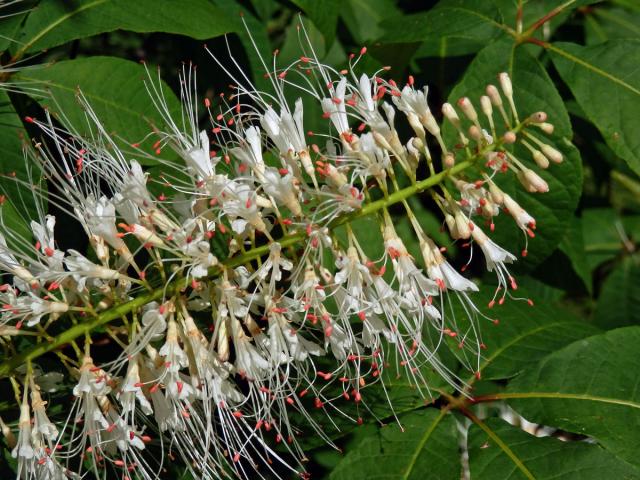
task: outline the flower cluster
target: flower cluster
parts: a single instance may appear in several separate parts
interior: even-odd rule
[[[78,95],[92,124],[90,139],[58,127],[53,118],[27,119],[41,129],[44,140],[26,149],[30,178],[14,180],[30,191],[37,209],[27,224],[34,238],[28,239],[3,220],[0,236],[0,269],[11,280],[0,287],[0,331],[13,338],[32,332],[50,339],[62,330],[76,358],[56,352],[76,380],[69,416],[55,426],[47,417],[35,369],[37,354],[27,352],[28,368],[22,388],[15,382],[21,410],[15,449],[20,478],[80,478],[88,468],[99,477],[112,468],[123,478],[154,479],[167,460],[179,456],[196,477],[211,479],[232,473],[241,477],[278,475],[284,467],[304,474],[304,454],[297,441],[304,427],[331,442],[314,412],[344,416],[341,406],[351,403],[357,412],[366,412],[367,386],[380,382],[386,369],[407,377],[428,396],[427,375],[434,371],[460,390],[465,384],[439,360],[438,347],[453,340],[460,360],[479,376],[482,320],[487,320],[472,300],[479,286],[453,267],[409,206],[408,197],[422,192],[442,214],[443,224],[456,242],[479,250],[499,283],[491,303],[504,301],[517,286],[507,267],[517,257],[491,240],[494,216],[506,211],[527,237],[535,236],[536,220],[499,187],[498,177],[513,172],[527,192],[545,193],[549,186],[529,164],[541,169],[562,161],[562,154],[539,138],[554,129],[543,112],[519,117],[509,76],[502,72],[476,105],[466,97],[433,113],[427,101],[427,89],[417,89],[411,76],[404,86],[388,78],[385,71],[358,75],[355,70],[365,48],[341,72],[320,63],[313,53],[269,74],[273,93],[258,92],[242,74],[228,94],[198,102],[194,69],[185,67],[181,78],[183,111],[179,121],[170,112],[158,83],[150,78],[146,86],[166,124],[153,127],[153,153],[134,145],[127,148],[109,134],[82,95]],[[61,248],[60,231],[44,202],[81,223],[90,247],[87,252]],[[366,214],[378,218],[384,255],[370,259],[350,222]],[[104,325],[118,350],[109,361],[94,361],[89,323]],[[387,210],[393,204],[403,205],[421,255],[414,258]],[[317,102],[326,123],[326,131],[305,131],[305,103]],[[511,145],[521,143],[534,160],[516,158]],[[147,171],[132,157],[160,162],[161,168]],[[203,102],[210,126],[198,124]],[[289,102],[290,90],[303,96]],[[47,193],[41,186],[44,178],[51,187]],[[5,206],[16,203],[2,196]]]

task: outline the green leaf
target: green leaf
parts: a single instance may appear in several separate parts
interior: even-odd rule
[[[379,24],[386,33],[378,40],[382,43],[399,43],[424,42],[421,47],[417,56],[421,57],[430,56],[438,56],[461,55],[475,52],[504,32],[504,27],[499,13],[496,7],[489,2],[470,2],[463,0],[442,0],[434,8],[425,12],[415,14],[388,17]]]
[[[554,64],[563,79],[588,117],[600,131],[609,147],[620,157],[624,159],[636,173],[640,173],[640,138],[637,134],[640,124],[637,113],[640,109],[640,71],[635,67],[640,61],[640,39],[614,40],[593,46],[585,47],[569,43],[555,43],[548,48]]]
[[[233,24],[223,10],[217,8],[206,0],[182,0],[178,9],[173,0],[78,0],[67,2],[51,0],[42,2],[30,13],[18,39],[20,43],[16,55],[20,56],[24,54],[54,47],[76,39],[120,29],[138,32],[164,32],[185,35],[199,39],[206,39],[216,37],[228,32]]]
[[[640,327],[626,327],[578,341],[548,356],[512,381],[504,393],[494,396],[507,400],[514,409],[529,421],[561,428],[567,431],[592,436],[603,447],[631,464],[639,466],[640,460],[637,454],[640,448],[640,429],[636,428],[640,423],[640,391],[639,384],[640,358],[637,353],[640,342]]]
[[[394,0],[347,0],[341,5],[340,12],[340,17],[353,37],[359,45],[363,45],[383,35],[384,31],[379,25],[383,19],[393,17],[401,14],[401,11]]]
[[[552,304],[536,304],[532,306],[524,301],[507,300],[504,304],[481,309],[488,317],[500,319],[497,326],[484,321],[481,325],[482,340],[488,348],[483,353],[480,364],[483,379],[502,379],[514,376],[536,361],[540,360],[549,354],[575,341],[598,333],[598,329],[576,319],[571,313]],[[490,291],[490,285],[485,285],[486,290]],[[484,293],[485,303],[489,297]],[[474,298],[477,305],[481,302]]]
[[[327,45],[331,45],[335,37],[337,25],[338,15],[340,8],[340,2],[337,0],[326,0],[322,1],[312,0],[292,0],[293,3],[303,10],[323,35]]]
[[[35,205],[31,190],[16,183],[12,178],[28,182],[27,167],[23,153],[23,142],[28,141],[23,125],[13,106],[10,98],[5,91],[0,90],[0,193],[7,196],[2,209],[2,219],[7,228],[22,237],[30,236],[30,230],[23,217],[33,215],[35,211]]]
[[[640,266],[637,257],[631,257],[626,259],[609,275],[603,285],[602,290],[595,309],[594,316],[595,324],[603,328],[608,329],[631,325],[640,325],[640,291],[638,287],[640,283]]]
[[[640,11],[631,11],[627,9],[619,7],[612,7],[608,6],[596,7],[585,13],[585,40],[587,45],[592,45],[613,39],[630,38],[640,38]]]
[[[120,137],[128,144],[139,142],[150,133],[153,124],[162,124],[162,120],[144,86],[146,72],[142,66],[133,62],[111,57],[100,57],[99,56],[59,62],[44,68],[29,70],[19,75],[20,81],[43,82],[50,89],[53,99],[39,98],[40,104],[54,112],[61,112],[76,130],[81,134],[87,133],[90,126],[87,122],[84,111],[79,105],[76,95],[78,88],[82,92],[107,131]],[[162,82],[164,97],[173,118],[180,118],[180,103],[169,87]],[[153,155],[152,144],[155,140],[150,138],[140,146]],[[152,159],[145,159],[146,163],[155,163]]]
[[[571,221],[559,246],[560,251],[565,254],[569,260],[574,271],[582,281],[588,292],[592,293],[592,285],[591,270],[587,261],[585,253],[585,248],[581,220],[575,216]]]
[[[400,480],[423,479],[427,471],[430,478],[458,480],[460,476],[460,469],[456,427],[454,417],[443,410],[427,408],[404,415],[399,418],[402,429],[396,424],[386,426],[351,449],[330,475],[331,480],[362,478],[396,479]]]
[[[623,246],[621,237],[617,227],[623,225],[616,211],[610,208],[594,208],[590,209],[585,209],[582,213],[582,223],[586,255],[586,258],[592,270],[602,263],[613,258],[621,252]]]
[[[532,194],[525,191],[513,174],[495,176],[495,181],[537,220],[536,237],[529,240],[527,257],[518,259],[517,268],[533,268],[553,252],[562,239],[576,207],[582,188],[582,165],[578,151],[569,141],[573,135],[571,125],[562,99],[542,65],[523,49],[513,45],[512,41],[504,40],[492,44],[483,49],[469,66],[462,80],[449,95],[449,102],[454,102],[466,95],[476,104],[488,83],[494,83],[497,74],[506,70],[510,75],[513,83],[515,102],[521,116],[543,110],[548,113],[550,122],[556,126],[553,136],[542,135],[536,131],[531,133],[563,152],[564,160],[561,164],[551,164],[547,170],[540,170],[532,160],[530,152],[518,144],[514,152],[519,159],[539,174],[549,184],[549,192]],[[524,235],[516,235],[517,228],[509,215],[499,215],[496,220],[496,230],[491,236],[494,241],[513,253],[519,254],[525,247]],[[451,139],[452,128],[446,124],[446,131]]]
[[[533,479],[542,480],[548,479],[577,480],[599,480],[605,478],[625,479],[640,478],[640,471],[632,466],[622,461],[597,445],[574,441],[565,442],[551,437],[539,438],[510,425],[502,420],[493,418],[486,421],[482,427],[475,425],[469,431],[468,443],[471,478],[499,480]]]

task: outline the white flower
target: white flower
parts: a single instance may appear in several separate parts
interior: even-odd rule
[[[345,94],[347,83],[347,79],[343,76],[333,90],[333,94],[332,98],[326,98],[322,99],[322,107],[325,114],[328,115],[339,134],[345,133],[349,131],[349,125],[346,112],[345,99]]]
[[[121,278],[120,272],[95,264],[75,250],[68,250],[69,255],[65,259],[65,264],[69,272],[78,285],[79,290],[83,290],[88,280],[100,280],[109,281]]]
[[[292,117],[287,107],[282,109],[280,116],[269,105],[260,120],[261,125],[271,140],[277,147],[281,155],[285,156],[290,152],[297,153],[306,150],[306,145],[303,126],[303,106],[302,99],[298,98],[295,103],[295,109]]]

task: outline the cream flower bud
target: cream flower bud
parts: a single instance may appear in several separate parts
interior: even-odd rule
[[[478,142],[481,142],[484,138],[481,131],[476,125],[472,125],[468,130],[469,136],[473,139]]]
[[[546,122],[542,122],[544,123],[537,124],[535,125],[539,128],[545,133],[549,135],[553,134],[554,130],[554,125],[550,123]]]
[[[549,188],[547,183],[537,174],[533,170],[529,169],[525,169],[525,170],[518,172],[517,176],[522,185],[531,193],[544,193],[548,192]]]
[[[514,144],[517,138],[515,133],[511,131],[507,131],[503,136],[503,142],[507,144]]]
[[[512,84],[511,80],[509,76],[506,72],[501,72],[498,76],[501,88],[505,96],[509,98],[513,96],[513,91]]]
[[[414,112],[407,113],[407,118],[410,125],[419,139],[425,140],[425,130],[418,117]]]
[[[491,197],[494,203],[498,204],[502,204],[504,201],[504,194],[500,188],[495,184],[492,181],[489,186],[489,189]]]
[[[443,163],[446,169],[447,168],[452,168],[455,164],[455,157],[453,153],[449,152],[443,157]]]
[[[422,122],[424,126],[430,134],[437,137],[440,133],[440,128],[434,116],[433,116],[429,110],[422,118]]]
[[[529,116],[529,120],[530,122],[539,124],[545,122],[547,118],[547,116],[546,112],[540,111],[536,112]]]
[[[442,107],[442,113],[456,128],[460,128],[460,120],[457,113],[453,107],[450,103],[444,103]]]
[[[501,96],[497,88],[493,85],[488,85],[486,88],[486,92],[491,101],[492,104],[497,107],[501,106],[503,104]]]
[[[541,146],[542,153],[552,161],[555,163],[561,163],[563,160],[563,155],[559,151],[552,147],[546,144],[545,144]]]
[[[478,115],[473,105],[468,97],[463,97],[458,100],[458,105],[461,109],[465,116],[471,121],[475,123],[478,119]]]
[[[483,94],[480,99],[481,108],[484,114],[488,117],[492,116],[493,110],[491,100],[488,96],[484,95]]]
[[[549,164],[549,160],[543,153],[538,150],[534,150],[532,156],[533,154],[533,159],[540,168],[544,169],[548,168]]]

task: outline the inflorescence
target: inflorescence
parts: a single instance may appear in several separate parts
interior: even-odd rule
[[[165,121],[150,134],[157,140],[151,154],[134,145],[127,149],[105,129],[80,92],[79,96],[92,128],[88,137],[60,127],[48,113],[43,120],[27,119],[42,130],[42,142],[25,148],[29,178],[13,180],[36,201],[34,215],[27,223],[34,238],[27,238],[3,220],[0,236],[0,267],[8,282],[0,287],[0,333],[7,358],[0,371],[12,379],[20,411],[17,437],[2,423],[7,442],[15,444],[20,479],[80,478],[88,469],[101,479],[113,468],[121,478],[153,479],[176,455],[199,478],[266,476],[288,467],[304,476],[304,453],[297,441],[304,427],[331,442],[318,420],[338,415],[362,422],[340,407],[350,402],[357,412],[367,412],[367,386],[378,383],[384,389],[384,370],[404,376],[429,397],[428,376],[435,372],[460,391],[466,386],[437,356],[439,346],[454,339],[460,361],[478,376],[482,349],[481,322],[494,322],[477,308],[473,299],[478,286],[455,269],[411,209],[407,198],[418,193],[434,202],[452,239],[480,250],[498,285],[490,303],[502,302],[518,287],[507,266],[517,257],[492,241],[493,219],[503,209],[529,238],[535,235],[536,220],[494,182],[498,176],[513,173],[528,193],[545,193],[549,185],[512,152],[512,144],[521,143],[541,170],[562,161],[562,154],[540,138],[554,131],[544,112],[519,116],[509,75],[501,72],[476,105],[468,98],[442,105],[440,123],[427,103],[427,88],[417,89],[411,76],[403,87],[387,77],[386,71],[358,75],[356,66],[366,50],[351,56],[348,69],[339,71],[320,63],[310,46],[307,53],[285,68],[268,67],[273,93],[258,91],[240,69],[230,93],[203,102],[211,126],[199,126],[195,68],[184,67],[181,75],[183,110],[179,120],[171,116],[159,82],[148,78],[148,92]],[[47,417],[46,385],[56,368],[38,359],[51,351],[74,378],[73,400],[54,423]],[[81,223],[91,248],[86,252],[60,248],[55,216],[48,214],[47,203]],[[369,258],[350,222],[364,215],[377,217],[385,253],[379,258]],[[422,257],[413,258],[387,210],[393,203],[404,206]],[[102,364],[92,359],[92,333],[86,324],[111,336],[116,354]],[[325,132],[306,132],[303,102],[318,104],[327,127]],[[160,161],[162,173],[148,173],[132,156]],[[2,196],[3,210],[24,200]],[[170,148],[181,160],[161,160]]]

